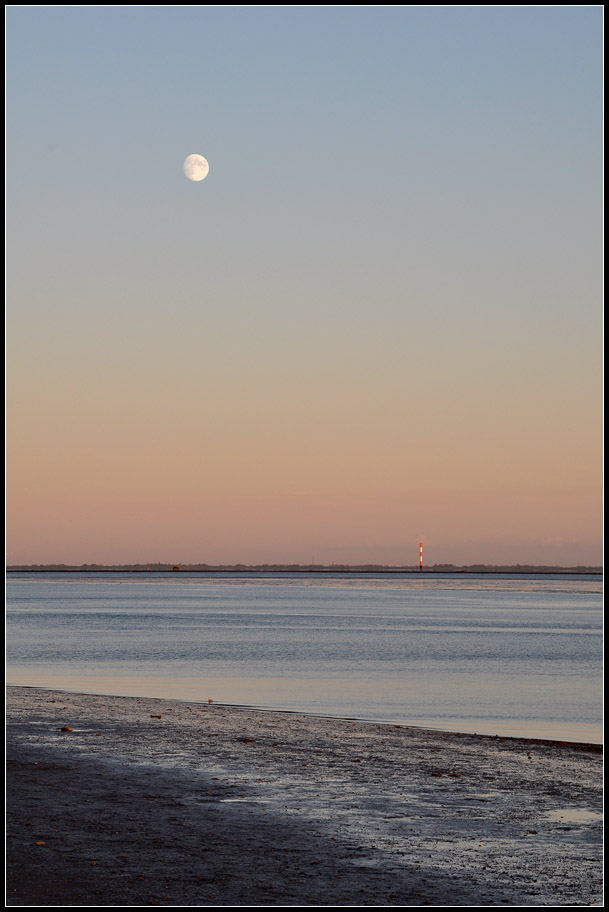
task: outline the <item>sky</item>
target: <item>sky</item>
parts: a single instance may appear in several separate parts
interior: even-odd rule
[[[602,6],[278,6],[9,6],[6,11],[6,515],[8,563],[368,563],[415,565],[422,540],[426,563],[599,564],[602,558],[602,195]],[[182,163],[193,152],[209,160],[209,176],[197,183],[185,179]]]

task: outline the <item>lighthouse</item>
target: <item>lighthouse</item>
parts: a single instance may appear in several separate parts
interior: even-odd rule
[[[422,571],[423,567],[423,544],[424,543],[420,542],[419,547],[419,552],[420,556],[419,563],[419,570]]]

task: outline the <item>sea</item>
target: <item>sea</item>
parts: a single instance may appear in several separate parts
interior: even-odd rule
[[[242,572],[180,572],[10,572],[6,584],[6,682],[76,692],[204,702],[482,734],[602,743],[602,574],[497,574]]]

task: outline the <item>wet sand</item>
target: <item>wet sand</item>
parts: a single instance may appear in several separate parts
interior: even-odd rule
[[[85,695],[22,687],[7,689],[7,905],[328,906],[588,905],[602,902],[602,749],[597,745],[447,733],[409,727],[144,698]]]

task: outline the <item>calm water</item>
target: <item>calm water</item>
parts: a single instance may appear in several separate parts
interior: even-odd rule
[[[453,730],[602,741],[602,576],[553,576],[280,575],[116,574],[10,574],[7,583],[7,681],[14,683],[106,694],[142,695],[311,712],[325,715],[419,724]]]

